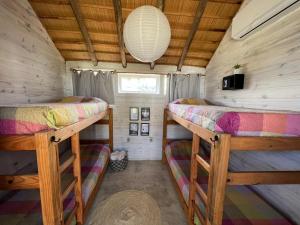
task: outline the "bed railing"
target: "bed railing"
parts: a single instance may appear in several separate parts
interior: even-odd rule
[[[238,137],[227,134],[221,134],[215,133],[198,125],[184,119],[165,109],[164,113],[163,132],[163,161],[166,160],[164,152],[166,145],[168,141],[167,136],[167,125],[176,123],[184,127],[193,133],[193,138],[191,162],[190,189],[187,214],[189,223],[194,225],[194,215],[196,214],[202,225],[221,225],[223,215],[225,191],[227,185],[246,185],[269,184],[300,184],[300,171],[252,171],[232,172],[228,170],[228,166],[230,158],[230,151],[288,151],[295,150],[300,151],[300,137]],[[208,188],[206,193],[197,182],[198,172],[198,167],[201,167],[208,175]],[[210,161],[208,162],[203,158],[199,154],[201,140],[204,140],[211,144],[210,155]],[[195,202],[196,192],[206,207],[205,214],[200,210]]]
[[[0,151],[35,151],[37,160],[38,174],[28,174],[12,176],[13,175],[0,175],[0,189],[10,190],[21,189],[39,189],[40,193],[43,223],[45,225],[67,225],[71,224],[73,216],[76,215],[77,224],[83,224],[84,220],[85,209],[82,198],[82,190],[80,150],[80,145],[79,132],[93,124],[105,124],[109,125],[109,140],[92,140],[96,143],[107,142],[112,150],[113,148],[113,111],[111,107],[105,111],[76,123],[60,129],[37,133],[30,135],[14,135],[0,136]],[[71,137],[71,148],[73,154],[60,165],[58,144]],[[73,190],[75,193],[75,199],[76,203],[68,218],[64,221],[63,202]],[[73,171],[74,179],[68,185],[65,190],[61,190],[61,175],[70,165],[73,165]],[[108,120],[103,120],[108,113]]]

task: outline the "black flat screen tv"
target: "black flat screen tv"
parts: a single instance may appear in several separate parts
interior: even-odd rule
[[[222,86],[222,90],[234,90],[243,89],[244,85],[244,74],[235,74],[233,75],[227,76],[223,78]]]

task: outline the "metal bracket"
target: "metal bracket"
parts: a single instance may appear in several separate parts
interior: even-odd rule
[[[56,137],[55,136],[51,136],[50,141],[56,143],[58,143],[62,140],[60,138],[56,140]]]
[[[215,135],[214,138],[210,138],[210,140],[213,144],[215,147],[216,142],[220,141],[219,140],[219,136],[217,135]]]

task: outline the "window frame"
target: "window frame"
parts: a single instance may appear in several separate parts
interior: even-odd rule
[[[158,75],[160,74],[138,73],[118,73],[115,80],[115,92],[117,96],[141,96],[162,97],[163,95],[164,97],[164,91],[165,81],[164,76]],[[139,78],[144,77],[142,76],[149,78],[153,77],[158,79],[158,88],[157,86],[158,93],[154,93],[136,92],[121,92],[120,90],[120,86],[121,78],[124,77],[137,77]]]

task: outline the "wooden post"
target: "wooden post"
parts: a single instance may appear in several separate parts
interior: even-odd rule
[[[117,29],[118,41],[119,42],[120,54],[123,68],[126,68],[127,66],[125,50],[125,47],[123,37],[123,24],[122,13],[122,9],[121,0],[113,0],[114,9],[116,25]]]
[[[53,132],[45,132],[43,133],[35,133],[36,152],[37,158],[38,171],[40,186],[40,193],[41,203],[43,222],[44,225],[56,225],[64,223],[63,218],[63,208],[62,204],[60,200],[61,192],[60,176],[59,167],[59,153],[57,144],[50,141]]]
[[[69,0],[71,7],[77,22],[80,29],[86,45],[89,55],[92,61],[94,66],[97,66],[98,64],[98,63],[94,47],[93,46],[92,41],[89,34],[88,30],[84,21],[84,19],[81,12],[78,0]]]
[[[223,134],[219,136],[219,140],[215,144],[214,148],[212,148],[211,157],[212,155],[211,167],[211,171],[210,175],[209,180],[208,203],[208,212],[207,216],[209,221],[212,225],[221,225],[222,223],[224,204],[225,191],[226,191],[228,168],[230,152],[230,140],[231,136],[227,134]]]
[[[113,108],[109,108],[108,110],[109,116],[109,143],[110,151],[113,151]]]
[[[165,163],[166,163],[166,159],[167,161],[165,154],[165,150],[167,143],[167,121],[168,117],[167,112],[167,108],[164,109],[163,122],[163,131],[162,146],[162,162]]]
[[[198,169],[196,157],[199,153],[200,137],[195,134],[193,134],[192,150],[191,161],[191,168],[189,192],[188,213],[188,219],[190,224],[194,224],[194,205],[195,203],[196,189],[197,173]]]
[[[82,190],[82,186],[81,167],[80,146],[80,144],[79,133],[75,133],[71,138],[71,146],[72,152],[75,156],[75,158],[73,164],[73,172],[74,176],[77,181],[74,188],[75,192],[75,199],[77,204],[76,215],[77,224],[83,224],[83,210],[84,206],[83,205]]]
[[[188,37],[185,43],[185,45],[182,51],[182,53],[180,57],[180,59],[177,66],[177,70],[180,71],[182,67],[189,50],[191,44],[198,29],[199,24],[202,16],[206,7],[208,0],[200,0],[198,4],[198,5],[192,26]]]
[[[157,6],[163,13],[165,5],[165,0],[157,0]]]

